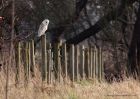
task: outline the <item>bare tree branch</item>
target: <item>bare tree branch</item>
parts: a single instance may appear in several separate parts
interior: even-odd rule
[[[127,4],[127,6],[134,3],[136,1],[134,0],[128,0],[130,1],[126,0],[122,0],[122,3],[118,8],[114,9],[111,11],[106,15],[101,18],[100,19],[100,20],[95,23],[97,24],[95,24],[89,28],[85,30],[79,34],[74,37],[67,40],[66,43],[69,44],[77,44],[82,41],[88,38],[89,37],[94,35],[103,29],[108,25],[109,25],[110,21],[114,20],[118,17],[122,15],[120,14],[122,14],[124,9],[125,9],[125,5]]]

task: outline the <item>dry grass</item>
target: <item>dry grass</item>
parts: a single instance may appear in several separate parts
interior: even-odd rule
[[[105,82],[100,83],[96,82],[96,83],[91,80],[89,81],[83,81],[77,82],[73,84],[57,84],[49,85],[49,86],[44,83],[45,84],[42,84],[38,73],[36,77],[30,80],[28,86],[25,87],[23,81],[24,83],[24,81],[21,74],[20,77],[20,82],[18,86],[16,88],[14,84],[15,83],[14,78],[14,73],[10,72],[9,81],[8,99],[140,99],[140,83],[132,79],[126,79],[125,81],[118,83],[109,84]],[[2,72],[0,72],[0,99],[5,99],[5,74]]]

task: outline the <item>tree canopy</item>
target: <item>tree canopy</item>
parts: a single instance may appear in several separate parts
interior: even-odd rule
[[[140,14],[139,5],[139,0],[114,0],[116,1],[108,0],[105,1],[101,0],[60,0],[62,1],[56,0],[16,0],[15,3],[15,17],[14,21],[15,35],[21,38],[25,37],[31,33],[34,34],[28,39],[32,38],[36,39],[36,35],[40,24],[44,19],[50,19],[49,29],[47,32],[48,38],[51,39],[52,43],[55,43],[62,39],[68,44],[77,44],[82,43],[89,46],[93,46],[94,45],[103,47],[107,54],[112,53],[113,57],[109,56],[107,57],[111,57],[114,65],[120,72],[120,68],[123,64],[122,60],[124,60],[127,66],[128,60],[131,64],[127,68],[130,73],[138,72],[135,74],[140,75],[139,71],[140,63],[140,57],[139,59],[140,53],[140,41],[139,36],[140,32],[139,27],[139,12]],[[12,0],[0,0],[0,16],[4,17],[4,21],[2,26],[5,31],[4,36],[11,32],[12,12]],[[121,55],[123,52],[129,55],[126,59],[121,59]],[[106,58],[105,61],[110,60]],[[108,51],[112,49],[112,52]]]

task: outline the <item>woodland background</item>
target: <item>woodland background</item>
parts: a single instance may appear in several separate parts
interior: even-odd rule
[[[105,72],[106,76],[110,76],[112,73],[114,77],[119,77],[127,73],[127,75],[132,76],[136,79],[136,76],[140,77],[140,27],[139,29],[140,23],[140,11],[139,0],[15,0],[15,4],[14,15],[15,13],[14,22],[14,36],[15,40],[27,40],[32,38],[36,39],[37,32],[40,24],[44,19],[50,19],[49,29],[46,33],[48,38],[47,39],[52,43],[58,42],[62,40],[68,44],[83,44],[86,46],[92,46],[96,45],[98,47],[102,47],[104,52],[104,62]],[[0,44],[1,50],[8,49],[3,46],[7,43],[11,36],[12,26],[12,0],[0,0],[0,14],[3,18],[3,21],[0,22]],[[36,40],[37,45],[39,40]]]

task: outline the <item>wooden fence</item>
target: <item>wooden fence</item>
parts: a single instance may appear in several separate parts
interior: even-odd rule
[[[89,79],[93,79],[93,80],[97,79],[101,82],[104,78],[104,72],[103,63],[102,50],[101,48],[93,47],[95,48],[89,47],[91,48],[86,48],[83,46],[75,45],[77,46],[72,45],[71,44],[69,49],[67,49],[67,45],[65,44],[60,45],[60,43],[58,43],[54,44],[54,47],[52,48],[51,44],[47,43],[46,41],[46,37],[44,34],[41,38],[40,46],[41,48],[41,71],[41,75],[42,81],[47,81],[48,84],[51,84],[53,79],[54,80],[59,82],[64,81],[71,80],[72,82],[77,81]],[[35,71],[35,58],[34,45],[34,41],[32,40],[30,41],[25,43],[24,46],[24,56],[24,77],[26,82],[28,82],[28,79],[32,77],[34,77]],[[21,42],[17,42],[15,47],[16,71],[16,80],[18,83],[19,74],[19,70],[21,63]]]

